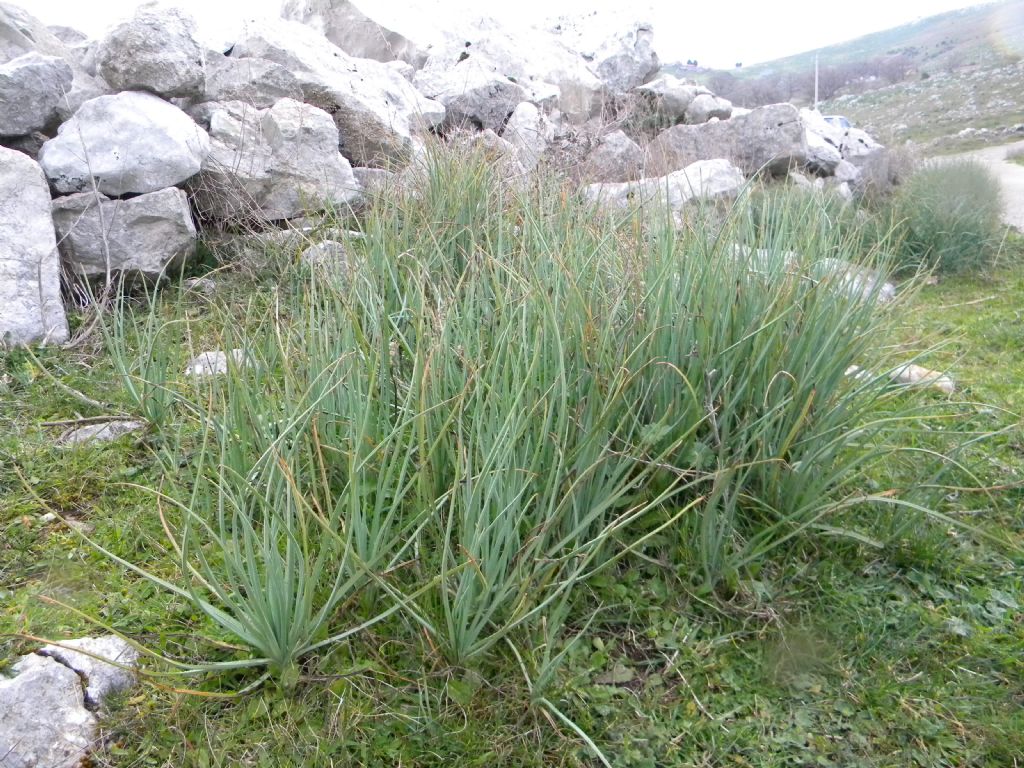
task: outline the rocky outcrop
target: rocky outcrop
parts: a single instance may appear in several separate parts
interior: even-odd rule
[[[417,72],[412,83],[426,96],[443,104],[446,110],[446,124],[456,127],[473,126],[479,129],[501,130],[518,104],[526,98],[526,91],[516,83],[495,71],[478,57],[468,56],[448,70],[440,71],[434,69]]]
[[[179,8],[158,6],[144,6],[138,10],[133,18],[114,27],[102,40],[96,54],[98,74],[118,91],[146,90],[166,98],[199,96],[203,93],[205,80],[204,47],[200,44],[194,19]]]
[[[52,127],[59,118],[61,105],[72,87],[73,75],[71,67],[61,58],[43,55],[37,52],[30,52],[16,58],[0,67],[0,104],[4,105],[0,111],[0,136],[23,136]]]
[[[865,131],[856,127],[845,130],[840,148],[843,159],[860,168],[870,162],[885,150],[884,146],[878,142]]]
[[[58,112],[61,119],[67,119],[87,100],[110,92],[106,84],[88,74],[77,63],[78,57],[40,21],[17,5],[0,2],[0,64],[5,64],[27,53],[36,53],[47,56],[60,58],[72,66],[73,79],[70,89],[62,97],[58,106]]]
[[[584,196],[591,201],[603,206],[624,209],[647,204],[665,203],[671,210],[679,210],[692,200],[704,200],[735,196],[746,182],[741,170],[727,160],[721,159],[699,161],[661,177],[645,178],[638,181],[613,184],[591,184],[584,189]]]
[[[88,36],[83,32],[75,28],[64,25],[48,25],[46,30],[66,45],[71,46],[87,42]]]
[[[709,94],[698,94],[688,105],[684,114],[685,122],[689,124],[698,124],[705,123],[712,119],[728,120],[732,113],[732,104],[729,100]]]
[[[799,113],[806,134],[808,149],[806,165],[809,170],[820,175],[827,176],[832,174],[843,159],[840,148],[843,142],[844,130],[828,123],[820,113],[814,110],[806,109],[801,109]]]
[[[60,291],[59,256],[50,210],[50,195],[44,175],[38,164],[26,156],[14,150],[0,148],[0,345],[46,342],[60,343],[68,339],[68,328]]]
[[[131,687],[135,679],[133,669],[138,659],[138,652],[122,639],[112,635],[78,638],[44,646],[37,651],[38,655],[53,659],[78,674],[85,686],[84,701],[86,708],[92,711],[100,711],[108,697]]]
[[[638,180],[642,175],[645,159],[643,149],[620,129],[600,137],[597,147],[587,156],[581,176],[586,181],[596,183],[616,183]]]
[[[90,750],[98,725],[97,717],[85,708],[81,680],[76,672],[52,659],[34,655],[24,657],[12,666],[13,679],[0,679],[0,753],[4,760],[3,766],[12,765],[29,767],[44,766],[51,768],[78,768]]]
[[[749,114],[700,125],[677,125],[659,134],[648,149],[651,166],[656,173],[667,173],[699,160],[710,158],[727,158],[749,176],[762,172],[775,176],[786,175],[791,168],[803,166],[807,158],[807,140],[797,109],[789,104],[776,104],[752,110]]]
[[[206,84],[204,100],[208,102],[222,102],[239,101],[259,109],[271,107],[283,97],[302,101],[303,92],[298,80],[289,70],[277,63],[257,58],[238,59],[219,55],[207,59]]]
[[[660,65],[658,57],[653,46],[653,29],[648,23],[638,23],[625,30],[605,39],[599,47],[592,51],[583,51],[591,66],[605,84],[615,91],[625,92],[644,83],[653,77]]]
[[[36,653],[23,656],[10,669],[11,677],[0,676],[0,764],[6,768],[77,768],[84,764],[93,748],[98,734],[98,713],[110,695],[128,689],[135,677],[130,670],[136,663],[137,653],[121,639],[109,636],[100,638],[84,638],[42,648]],[[100,659],[109,659],[113,664]]]
[[[601,107],[607,87],[580,54],[571,50],[555,37],[539,31],[530,34],[504,28],[492,19],[477,19],[460,26],[459,35],[432,47],[428,58],[421,70],[421,74],[446,73],[467,59],[474,59],[482,67],[513,81],[525,91],[527,100],[546,109],[556,107],[571,121],[581,123],[593,116]]]
[[[670,123],[676,123],[684,121],[687,108],[698,95],[711,93],[706,88],[683,81],[669,74],[663,74],[635,89],[640,94],[647,99],[652,111]]]
[[[533,103],[523,102],[516,107],[509,119],[501,135],[516,148],[519,160],[528,172],[537,166],[552,140],[554,136],[554,127],[542,112]]]
[[[54,224],[58,237],[61,256],[72,271],[89,277],[103,276],[111,272],[134,272],[152,278],[160,276],[167,268],[180,265],[194,254],[197,237],[185,192],[175,187],[123,200],[112,200],[102,195],[80,193],[54,200],[52,206]]]
[[[405,62],[417,69],[426,61],[427,54],[408,38],[379,24],[348,0],[286,0],[281,14],[284,18],[304,23],[321,33],[332,43],[352,56],[386,62],[397,60]],[[372,8],[372,1],[365,6]]]
[[[212,112],[210,120],[211,151],[199,176],[190,183],[196,207],[202,217],[219,220],[275,220],[291,218],[310,211],[332,206],[346,207],[360,200],[360,190],[349,163],[338,151],[338,130],[330,116],[321,109],[290,99],[282,99],[269,109],[258,111],[238,101],[221,105]]]
[[[864,131],[856,128],[844,128],[828,123],[818,111],[803,108],[799,114],[806,133],[808,146],[807,169],[821,176],[834,176],[839,183],[855,184],[860,180],[861,170],[877,162],[885,153],[885,148]]]
[[[57,137],[45,143],[40,153],[39,161],[52,185],[60,194],[92,190],[93,179],[99,191],[110,196],[153,192],[182,183],[198,172],[209,151],[209,137],[190,117],[176,107],[149,93],[127,92],[112,96],[105,96],[85,102],[73,118],[60,127]]]
[[[4,63],[30,52],[37,52],[44,55],[62,57],[66,50],[66,45],[39,20],[23,9],[20,5],[0,2],[0,63]]]
[[[266,59],[284,66],[297,78],[306,102],[322,109],[332,116],[339,129],[341,152],[356,165],[375,167],[408,162],[413,150],[413,133],[435,126],[444,119],[444,106],[421,95],[395,70],[376,61],[351,57],[312,29],[297,22],[279,21],[274,23],[256,22],[248,25],[231,52],[232,57]]]

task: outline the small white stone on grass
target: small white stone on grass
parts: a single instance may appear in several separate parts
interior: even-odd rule
[[[184,281],[183,285],[186,291],[207,295],[211,295],[215,293],[217,289],[217,284],[214,279],[207,277],[194,277]]]
[[[251,363],[245,351],[241,349],[233,349],[228,353],[221,351],[212,351],[204,352],[196,356],[185,368],[185,375],[197,378],[226,374],[229,369],[229,357],[235,367],[249,367]]]
[[[924,386],[938,390],[946,394],[953,394],[956,389],[955,383],[952,378],[942,372],[931,370],[915,364],[906,364],[895,369],[892,373],[892,379],[898,383],[915,386]]]
[[[114,420],[104,423],[84,426],[74,430],[62,438],[61,443],[71,445],[78,445],[86,443],[101,443],[113,441],[125,435],[145,429],[145,422],[133,420]]]

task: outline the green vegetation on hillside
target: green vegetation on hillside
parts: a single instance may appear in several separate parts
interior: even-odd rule
[[[757,77],[767,74],[813,72],[815,56],[821,66],[856,64],[897,55],[905,56],[913,67],[918,70],[945,71],[967,65],[983,64],[996,66],[1016,62],[1024,53],[1024,3],[1020,0],[1007,0],[942,13],[844,42],[744,68],[736,73],[746,77]]]
[[[819,61],[819,106],[824,113],[843,114],[883,142],[929,142],[941,137],[954,136],[965,129],[991,132],[958,138],[964,147],[994,142],[1017,124],[1024,123],[1024,104],[1020,100],[1020,69],[1018,65],[1024,55],[1024,0],[1008,0],[940,14],[842,43],[735,70],[713,71],[701,75],[701,80],[716,93],[745,108],[784,101],[810,105],[814,100],[815,60]]]

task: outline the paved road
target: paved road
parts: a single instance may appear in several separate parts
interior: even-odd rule
[[[1024,166],[1010,162],[1005,159],[1009,151],[1016,150],[1024,154],[1024,140],[1013,143],[969,152],[956,156],[976,159],[986,164],[998,178],[1002,189],[1004,206],[1003,220],[1007,224],[1024,232]]]

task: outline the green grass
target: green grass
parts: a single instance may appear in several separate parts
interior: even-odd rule
[[[118,412],[147,411],[156,423],[149,433],[106,446],[58,447],[46,422],[100,413],[54,384],[23,351],[3,356],[0,498],[0,659],[34,647],[20,633],[57,637],[97,630],[80,616],[39,599],[56,597],[203,675],[152,678],[119,702],[106,722],[112,743],[93,758],[96,765],[598,765],[582,733],[615,765],[1008,766],[1024,751],[1021,607],[1024,356],[1020,348],[1024,270],[1011,256],[987,277],[957,276],[907,294],[912,305],[878,313],[837,297],[828,283],[787,279],[789,267],[765,257],[739,263],[699,227],[676,238],[638,220],[604,223],[555,194],[539,203],[498,190],[482,167],[438,164],[426,198],[386,203],[359,224],[368,237],[349,245],[372,277],[344,287],[287,266],[284,275],[227,274],[213,303],[168,285],[149,314],[145,300],[114,349],[40,350],[39,362],[61,382]],[[310,629],[270,668],[276,680],[234,700],[210,699],[174,689],[229,693],[252,686],[264,669],[256,642],[203,607],[229,607],[233,616],[260,614],[257,597],[305,595],[225,568],[249,546],[268,564],[298,552],[307,564],[322,554],[353,587],[337,594],[331,578],[312,591],[313,605],[330,607],[324,624],[295,613],[283,625]],[[837,239],[816,210],[766,203],[756,218],[732,215],[722,242],[855,257],[864,244],[852,234]],[[951,372],[964,389],[952,399],[891,389],[874,380],[863,412],[842,375],[848,355],[870,367],[914,356],[938,343],[920,363]],[[178,372],[192,353],[243,341],[261,365],[211,386],[181,382]],[[771,444],[819,467],[814,483],[796,484],[759,452]],[[50,508],[90,527],[90,537],[151,576],[125,569],[43,514]],[[816,371],[813,404],[795,388],[782,397],[773,370],[797,371]],[[852,499],[896,491],[950,519]],[[504,527],[500,518],[518,502],[524,516],[548,509],[547,523]],[[705,322],[706,337],[669,326],[681,307]],[[193,542],[190,558],[174,552],[159,520],[156,487],[176,542]],[[636,359],[670,359],[680,375],[653,377]],[[577,534],[566,558],[553,531],[567,521]],[[244,494],[250,468],[264,473],[266,494]],[[631,446],[647,469],[614,470]],[[161,365],[152,368],[145,327],[158,334]],[[374,624],[341,642],[316,643],[372,619]],[[880,417],[900,417],[899,429],[862,430]],[[682,482],[657,470],[670,463],[691,473]],[[396,507],[394,487],[405,487],[416,504]],[[848,322],[842,340],[825,334],[836,319]],[[858,436],[825,451],[837,429]],[[128,391],[132,382],[161,378],[161,387]],[[944,488],[919,487],[941,469]],[[333,415],[310,424],[311,405]],[[175,396],[151,406],[164,385]],[[721,404],[712,425],[705,402]],[[970,534],[968,524],[1007,546]],[[412,602],[388,615],[402,594]]]
[[[1001,221],[1002,204],[998,182],[991,171],[979,161],[963,161],[926,165],[915,172],[895,192],[890,215],[896,223],[898,235],[897,258],[900,268],[912,271],[925,269],[948,273],[976,273],[989,268],[998,256],[1002,246],[1005,228]]]

